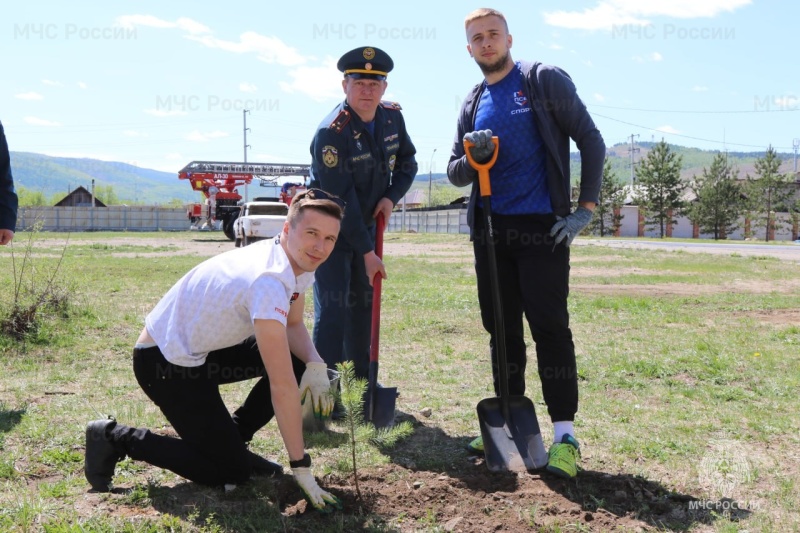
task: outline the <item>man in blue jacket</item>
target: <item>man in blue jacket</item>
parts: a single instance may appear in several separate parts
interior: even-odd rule
[[[343,54],[336,67],[345,74],[342,84],[346,98],[321,123],[311,143],[311,185],[339,196],[347,205],[339,238],[328,261],[317,269],[314,291],[315,317],[313,336],[315,347],[331,369],[342,361],[353,360],[355,376],[368,379],[372,300],[372,283],[376,274],[386,277],[384,263],[374,252],[376,216],[381,212],[387,222],[394,206],[409,190],[418,168],[415,158],[416,150],[406,130],[399,104],[381,101],[387,86],[386,77],[393,67],[393,61],[387,53],[375,47],[360,47]],[[333,418],[342,416],[338,405]]]
[[[0,123],[0,245],[5,245],[9,243],[13,240],[16,224],[18,208],[18,200],[13,181],[10,164],[10,157],[2,123]]]
[[[473,185],[468,206],[468,218],[474,250],[479,302],[483,325],[490,335],[495,391],[498,391],[496,353],[486,237],[477,174],[465,157],[464,138],[475,143],[470,152],[477,162],[487,162],[495,149],[490,137],[497,135],[500,140],[499,156],[491,171],[492,219],[503,306],[509,375],[508,390],[511,395],[525,394],[526,352],[522,319],[525,315],[535,343],[543,394],[554,429],[554,442],[549,451],[548,471],[568,479],[576,476],[579,451],[573,424],[578,405],[577,367],[567,307],[570,243],[590,223],[599,195],[606,146],[567,74],[556,67],[522,61],[514,62],[509,54],[512,42],[504,15],[494,9],[479,9],[466,16],[467,49],[480,68],[485,80],[471,89],[461,109],[448,168],[448,179],[457,186]],[[570,138],[574,140],[581,154],[581,175],[578,207],[572,212],[569,161]],[[467,446],[472,452],[483,453],[483,441],[480,436]]]

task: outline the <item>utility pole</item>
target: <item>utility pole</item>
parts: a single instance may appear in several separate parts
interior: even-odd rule
[[[429,192],[428,199],[429,207],[432,207],[432,164],[434,155],[437,150],[436,148],[435,148],[432,153],[429,169]]]
[[[251,130],[246,125],[246,115],[251,111],[247,109],[243,109],[243,125],[244,145],[243,149],[244,153],[244,163],[248,162],[247,161],[247,149],[251,146],[247,144],[247,131]],[[248,185],[246,182],[244,186],[245,187],[244,202],[248,202]]]
[[[635,182],[634,165],[635,161],[634,156],[636,151],[637,153],[641,149],[635,148],[634,142],[634,137],[638,138],[640,134],[631,134],[630,138],[631,146],[629,149],[629,152],[631,160],[630,164],[631,166],[631,184],[632,186]]]
[[[794,171],[796,174],[798,170],[797,163],[798,150],[800,147],[800,138],[795,138],[794,140],[793,138],[794,160]]]

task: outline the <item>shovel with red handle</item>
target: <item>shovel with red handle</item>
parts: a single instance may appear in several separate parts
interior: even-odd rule
[[[478,171],[480,192],[484,213],[494,320],[494,333],[498,371],[499,397],[485,398],[478,403],[477,409],[487,466],[490,471],[521,471],[538,469],[547,465],[548,455],[545,450],[534,406],[530,399],[521,395],[510,396],[508,388],[508,375],[503,311],[496,257],[491,206],[491,191],[489,171],[496,161],[499,151],[499,138],[495,136],[491,138],[495,148],[491,159],[485,163],[476,163],[469,150],[475,144],[464,139],[466,156],[471,167]]]
[[[364,407],[365,420],[372,423],[377,428],[384,428],[391,427],[394,422],[397,387],[388,388],[379,386],[378,381],[380,328],[380,316],[382,277],[378,272],[373,279],[373,298],[370,355],[367,392]],[[381,212],[376,219],[376,235],[375,252],[378,257],[382,259],[383,253],[383,235],[385,228],[385,219]]]

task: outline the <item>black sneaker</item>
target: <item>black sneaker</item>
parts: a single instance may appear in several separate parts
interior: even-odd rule
[[[248,450],[249,461],[252,469],[252,474],[255,476],[261,476],[266,477],[279,476],[283,474],[283,466]]]
[[[86,428],[85,471],[86,478],[94,490],[98,492],[109,492],[112,487],[112,480],[116,464],[125,457],[125,453],[120,453],[110,438],[110,432],[116,425],[116,419],[110,418],[90,422]]]

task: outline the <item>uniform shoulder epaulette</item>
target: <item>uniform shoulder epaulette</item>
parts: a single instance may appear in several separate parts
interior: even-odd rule
[[[385,101],[381,101],[380,103],[383,108],[397,110],[402,110],[402,109],[401,105],[397,102]]]
[[[329,126],[329,128],[335,130],[337,134],[341,132],[350,119],[350,113],[346,109],[342,109],[336,117]]]

